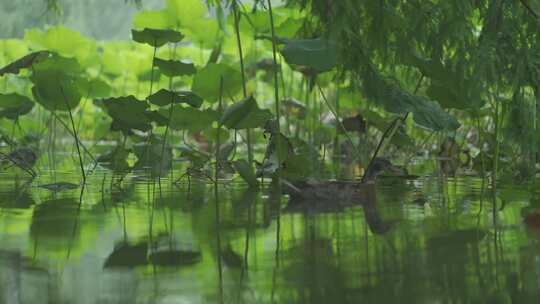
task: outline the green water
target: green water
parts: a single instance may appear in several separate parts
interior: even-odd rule
[[[495,195],[478,177],[467,176],[454,178],[442,176],[436,167],[415,180],[383,178],[377,183],[376,202],[361,202],[342,210],[289,212],[287,196],[280,197],[267,190],[252,192],[237,184],[222,185],[216,197],[212,186],[193,180],[189,189],[186,183],[174,187],[167,178],[159,184],[150,184],[136,175],[128,177],[120,188],[111,185],[111,176],[105,171],[97,171],[92,175],[81,199],[79,189],[54,194],[36,186],[53,180],[75,182],[79,177],[68,172],[43,172],[31,185],[25,186],[23,174],[7,173],[0,175],[0,303],[540,303],[540,235],[524,226],[522,212],[534,204],[535,194],[523,186],[499,185]]]

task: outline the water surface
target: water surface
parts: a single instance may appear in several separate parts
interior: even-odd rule
[[[172,186],[170,179],[163,179],[160,186],[136,175],[125,179],[121,187],[112,185],[110,172],[97,170],[91,177],[81,199],[79,188],[54,194],[36,186],[54,181],[78,182],[78,175],[69,172],[41,173],[40,178],[26,186],[22,173],[6,172],[0,176],[0,303],[504,303],[540,303],[540,234],[525,226],[522,215],[536,206],[538,194],[524,186],[500,184],[494,194],[480,178],[472,176],[446,177],[434,169],[415,179],[382,178],[377,184],[376,195],[371,202],[358,201],[345,208],[291,209],[287,197],[277,195],[268,189],[256,193],[235,182],[222,186],[216,196],[211,185],[195,181]]]

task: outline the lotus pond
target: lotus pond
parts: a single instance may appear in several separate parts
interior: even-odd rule
[[[287,0],[165,0],[87,1],[39,0],[31,1],[0,1],[0,92],[0,303],[15,303],[540,303],[540,195],[537,181],[540,165],[540,56],[540,1],[429,1]]]

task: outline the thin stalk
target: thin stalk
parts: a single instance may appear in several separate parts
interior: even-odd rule
[[[280,123],[280,105],[279,98],[278,77],[278,73],[277,69],[274,69],[274,87],[275,107],[277,126],[278,139],[277,142],[277,151],[281,151],[281,141],[280,137],[281,132]],[[277,54],[276,37],[275,30],[273,13],[271,0],[267,0],[270,22],[272,37],[272,49],[274,65],[276,68],[278,65],[277,58]],[[279,157],[279,153],[277,153],[278,157],[278,161],[279,165],[277,171],[276,171],[278,179],[278,185],[280,184],[279,181],[281,170],[281,164],[282,160]]]
[[[78,142],[83,151],[91,158],[93,162],[97,162],[97,160],[95,158],[86,147],[78,138],[73,132],[70,128],[55,112],[51,112],[52,116],[67,130],[69,134],[75,138]]]
[[[151,71],[150,88],[149,93],[149,97],[152,93],[153,89],[154,71],[155,65],[155,61],[157,49],[157,47],[154,47],[152,60]]]
[[[221,124],[219,122],[218,125],[216,137],[216,141],[215,162],[215,171],[214,180],[216,191],[217,191],[218,184],[219,162],[219,158],[221,142],[220,133],[221,128]],[[223,111],[222,106],[223,99],[224,81],[223,76],[221,76],[220,81],[220,92],[219,97],[218,112],[221,118],[221,116]]]
[[[289,91],[287,91],[287,86],[286,88],[284,77],[283,69],[282,67],[279,71],[281,85],[282,89],[282,94],[284,99],[287,96],[291,96],[291,92]],[[285,134],[288,136],[290,136],[290,113],[285,108],[285,116],[286,130]],[[280,61],[280,67],[281,65],[281,59]]]
[[[65,102],[66,106],[68,109],[68,111],[75,139],[77,151],[78,154],[80,167],[83,178],[83,186],[86,182],[86,175],[83,162],[81,150],[79,146],[79,139],[71,110],[70,108],[62,86],[60,86],[60,89]],[[83,188],[84,190],[84,185]]]
[[[243,56],[242,42],[241,41],[239,26],[239,16],[237,4],[237,0],[234,0],[232,6],[234,17],[234,23],[237,43],[241,72],[242,83],[243,95],[244,98],[247,98],[247,90],[246,83],[245,68]],[[253,156],[251,134],[251,129],[247,129],[246,132],[247,147],[248,155],[248,161],[251,167],[253,160]]]
[[[499,103],[496,99],[495,102],[495,110],[493,120],[494,118],[495,128],[495,153],[493,163],[492,189],[493,188],[494,190],[496,186],[496,182],[498,171],[498,165],[500,148],[499,137],[499,128],[500,130],[499,121]]]
[[[360,153],[358,148],[353,142],[351,137],[346,130],[342,122],[342,118],[339,115],[333,108],[330,104],[324,92],[318,83],[317,84],[319,91],[322,98],[333,115],[337,121],[338,122],[338,126],[342,129],[345,135],[350,143],[354,148],[358,154]]]
[[[480,117],[477,114],[475,119],[477,124],[478,136],[478,142],[477,144],[480,148],[481,165],[482,169],[482,178],[484,181],[485,175],[485,162],[483,150],[483,143],[482,141]]]
[[[174,97],[173,82],[174,76],[172,76],[169,80],[169,89],[171,92],[171,102],[167,124],[164,133],[162,147],[161,152],[160,167],[158,180],[159,179],[160,181],[162,173],[162,169],[164,165],[163,161],[164,157],[167,140],[169,130],[170,126],[170,121],[171,121],[174,109]],[[174,50],[172,55],[172,59],[175,59],[176,51],[176,45],[175,43]],[[171,172],[172,170],[172,165],[171,167]]]
[[[336,161],[336,172],[340,173],[340,170],[341,158],[337,158],[334,156],[340,156],[341,153],[339,139],[340,139],[339,132],[339,128],[340,128],[339,124],[336,124],[336,133],[334,141],[334,149],[333,153],[334,157],[333,158],[338,161]],[[335,111],[337,115],[340,115],[340,93],[339,84],[336,89]]]

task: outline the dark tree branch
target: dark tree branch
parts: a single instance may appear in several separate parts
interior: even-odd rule
[[[530,12],[528,13],[531,13],[537,20],[538,18],[539,17],[537,12],[533,10],[531,6],[528,4],[527,0],[520,0],[521,4]]]

